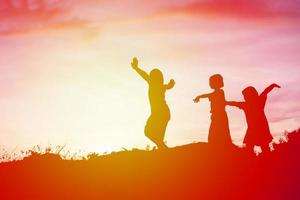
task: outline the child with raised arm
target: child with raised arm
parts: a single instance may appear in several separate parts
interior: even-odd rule
[[[151,109],[151,114],[147,121],[144,132],[149,139],[156,144],[159,149],[168,148],[164,142],[164,138],[167,125],[170,119],[170,111],[165,99],[165,92],[168,90],[173,88],[175,84],[175,80],[171,79],[168,84],[164,84],[164,80],[162,72],[158,69],[153,69],[149,74],[138,67],[138,62],[137,58],[133,58],[131,65],[134,70],[147,82],[149,87],[148,89],[148,93]]]
[[[208,141],[210,144],[224,147],[228,146],[228,147],[232,145],[232,142],[228,123],[228,119],[227,114],[225,108],[225,98],[224,91],[221,89],[224,85],[223,81],[223,77],[219,74],[214,74],[216,75],[211,76],[209,80],[209,84],[210,86],[214,91],[211,93],[201,95],[197,96],[194,100],[195,103],[198,103],[201,98],[208,98],[211,104],[211,122],[209,130]]]
[[[263,152],[269,152],[270,150],[269,145],[271,141],[272,143],[273,138],[270,132],[268,121],[265,114],[264,110],[267,98],[267,94],[275,88],[280,88],[280,86],[276,84],[272,84],[268,87],[259,95],[256,89],[251,86],[246,88],[242,91],[245,101],[243,102],[239,102],[229,101],[226,105],[235,106],[241,109],[245,112],[247,124],[248,126],[246,134],[243,142],[246,144],[246,148],[252,152],[255,145],[260,146]]]

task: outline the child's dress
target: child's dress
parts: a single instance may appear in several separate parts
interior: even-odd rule
[[[231,145],[232,143],[229,127],[227,114],[225,110],[225,98],[224,91],[222,90],[216,90],[210,95],[209,99],[211,103],[211,123],[209,131],[208,142],[212,144],[221,145]]]
[[[239,106],[240,108],[244,110],[245,113],[248,126],[246,134],[244,139],[244,143],[247,145],[254,145],[261,146],[268,145],[273,139],[272,135],[271,135],[267,119],[264,112],[265,105],[267,97],[266,95],[260,95],[256,101],[252,103],[246,102],[242,102]]]
[[[151,114],[147,121],[145,128],[145,135],[150,138],[157,143],[159,143],[163,142],[167,125],[170,119],[170,111],[168,106],[165,100],[165,93],[167,89],[165,85],[158,87],[149,83],[149,88],[148,92],[151,109]]]

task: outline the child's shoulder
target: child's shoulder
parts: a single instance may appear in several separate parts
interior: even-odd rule
[[[219,90],[215,90],[214,89],[213,94],[218,95],[224,95],[224,91],[221,89],[217,89]]]
[[[224,99],[225,98],[224,91],[222,90],[214,90],[211,94],[210,99],[219,99],[217,100]]]

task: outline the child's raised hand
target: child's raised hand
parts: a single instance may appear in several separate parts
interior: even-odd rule
[[[174,87],[175,83],[175,82],[172,78],[166,86],[165,84],[167,90],[168,89],[172,89]]]
[[[173,88],[175,84],[175,83],[174,79],[171,79],[168,84],[169,88]]]
[[[198,103],[200,100],[200,96],[197,96],[194,100],[193,98],[194,103]]]
[[[131,67],[134,69],[137,69],[138,67],[138,59],[135,57],[134,57],[131,63]]]
[[[280,88],[282,87],[274,83],[271,85],[275,88],[276,86],[276,88]]]
[[[171,85],[175,85],[175,80],[173,79],[171,79],[169,83]]]

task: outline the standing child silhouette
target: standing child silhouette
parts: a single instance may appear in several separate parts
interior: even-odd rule
[[[239,102],[229,101],[226,105],[235,106],[243,110],[244,110],[248,127],[244,140],[244,144],[246,144],[246,148],[250,151],[253,151],[254,146],[256,145],[261,147],[263,152],[269,152],[270,150],[269,145],[273,138],[270,132],[268,121],[265,114],[264,110],[267,98],[267,94],[275,88],[280,88],[280,86],[276,84],[272,84],[268,87],[259,95],[257,91],[254,87],[249,87],[245,88],[242,92],[245,100],[244,102]]]
[[[164,138],[167,125],[170,119],[170,111],[165,99],[165,94],[166,90],[174,88],[175,82],[172,78],[168,84],[164,84],[164,80],[162,72],[158,69],[153,69],[148,76],[146,72],[139,68],[137,58],[133,58],[131,65],[134,70],[149,84],[148,92],[151,109],[151,114],[147,121],[144,132],[149,139],[156,144],[159,149],[167,148],[164,142]]]
[[[224,147],[232,145],[232,144],[229,127],[227,114],[225,108],[225,98],[224,91],[221,89],[224,85],[223,81],[223,77],[219,74],[214,74],[216,75],[211,76],[209,80],[209,84],[212,89],[214,90],[212,93],[200,95],[195,98],[193,102],[197,103],[199,102],[201,98],[208,98],[211,104],[211,124],[209,129],[208,142],[213,145],[216,146],[220,146]]]

